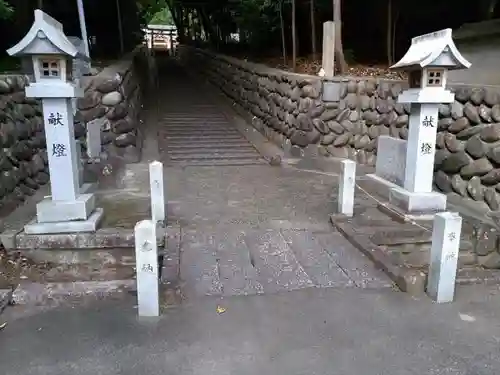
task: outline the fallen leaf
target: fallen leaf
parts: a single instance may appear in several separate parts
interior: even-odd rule
[[[459,313],[459,316],[462,321],[471,322],[475,322],[476,320],[477,319],[473,316],[466,314]]]
[[[216,310],[218,314],[224,314],[222,313],[226,312],[226,308],[219,306],[218,305]]]

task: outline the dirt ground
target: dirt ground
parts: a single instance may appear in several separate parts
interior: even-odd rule
[[[386,65],[374,65],[352,64],[348,66],[348,71],[343,75],[361,77],[368,77],[392,79],[406,79],[406,75],[400,72],[390,71]],[[297,58],[297,65],[296,72],[299,73],[313,75],[317,75],[321,68],[321,59],[315,59],[311,56],[307,57],[301,57]],[[264,58],[256,58],[248,57],[247,60],[263,64],[271,67],[288,71],[292,71],[292,63],[290,57],[285,65],[282,57]],[[336,74],[341,74],[338,70],[338,64],[336,64],[337,71]]]

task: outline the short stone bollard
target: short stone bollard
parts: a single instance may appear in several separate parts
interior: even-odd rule
[[[444,212],[435,215],[433,227],[432,240],[428,280],[427,285],[427,293],[436,303],[443,303],[452,302],[454,298],[458,260],[462,218],[458,213]]]
[[[88,122],[87,125],[86,141],[87,143],[87,155],[90,160],[99,160],[101,153],[102,149],[101,142],[101,128],[103,124],[103,120],[99,119],[95,119]]]
[[[150,183],[151,205],[152,220],[156,224],[160,223],[161,225],[166,224],[165,199],[165,194],[163,174],[163,163],[156,161],[150,163],[149,172],[150,170]]]
[[[135,234],[135,246],[136,264],[137,286],[138,314],[142,317],[154,317],[159,316],[159,278],[158,255],[156,236],[156,224],[149,220],[144,220],[137,223],[134,230]]]
[[[338,192],[338,213],[345,215],[350,217],[353,216],[355,187],[356,163],[350,160],[341,160],[341,172],[339,181]]]

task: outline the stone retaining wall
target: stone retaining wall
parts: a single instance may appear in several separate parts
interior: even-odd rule
[[[29,196],[33,195],[39,187],[49,182],[48,163],[41,102],[25,97],[24,87],[30,82],[27,76],[12,75],[0,77],[0,216],[8,214]],[[148,73],[143,67],[145,55],[136,51],[131,57],[104,69],[98,76],[84,78],[85,98],[78,101],[80,110],[75,119],[75,136],[85,148],[86,132],[85,123],[101,117],[103,125],[102,141],[107,152],[111,155],[123,157],[128,161],[137,161],[140,155],[139,118],[142,94],[141,85]]]
[[[84,122],[88,123],[92,121],[98,122],[101,129],[101,142],[110,156],[123,158],[127,162],[137,162],[140,158],[141,141],[140,132],[140,121],[139,116],[142,104],[143,89],[146,84],[147,69],[146,50],[143,48],[139,48],[126,58],[102,70],[98,75],[91,77],[84,77],[82,84],[85,89],[85,97],[78,100],[78,108]]]
[[[28,82],[28,78],[23,76],[1,76],[0,81],[0,142],[1,146],[0,155],[0,213],[8,212],[14,208],[28,196],[33,195],[40,186],[45,184],[49,181],[48,168],[48,162],[42,116],[41,104],[35,100],[25,98],[24,89]]]
[[[397,97],[405,86],[406,82],[357,78],[335,78],[340,87],[338,100],[325,102],[325,82],[330,82],[314,76],[295,74],[181,45],[179,52],[180,59],[192,69],[196,69],[222,90],[238,104],[253,115],[253,125],[295,157],[307,154],[350,158],[361,164],[375,165],[377,152],[377,139],[381,134],[403,139],[407,138],[410,106],[397,104]],[[455,103],[440,106],[439,114],[435,174],[435,186],[445,193],[457,194],[473,201],[480,207],[489,210],[500,210],[500,95],[497,88],[452,87],[456,94]]]

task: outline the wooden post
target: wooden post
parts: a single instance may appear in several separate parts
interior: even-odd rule
[[[335,69],[334,61],[335,53],[335,26],[333,21],[328,21],[323,24],[323,40],[322,63],[322,67],[326,78],[327,77],[333,77]]]

